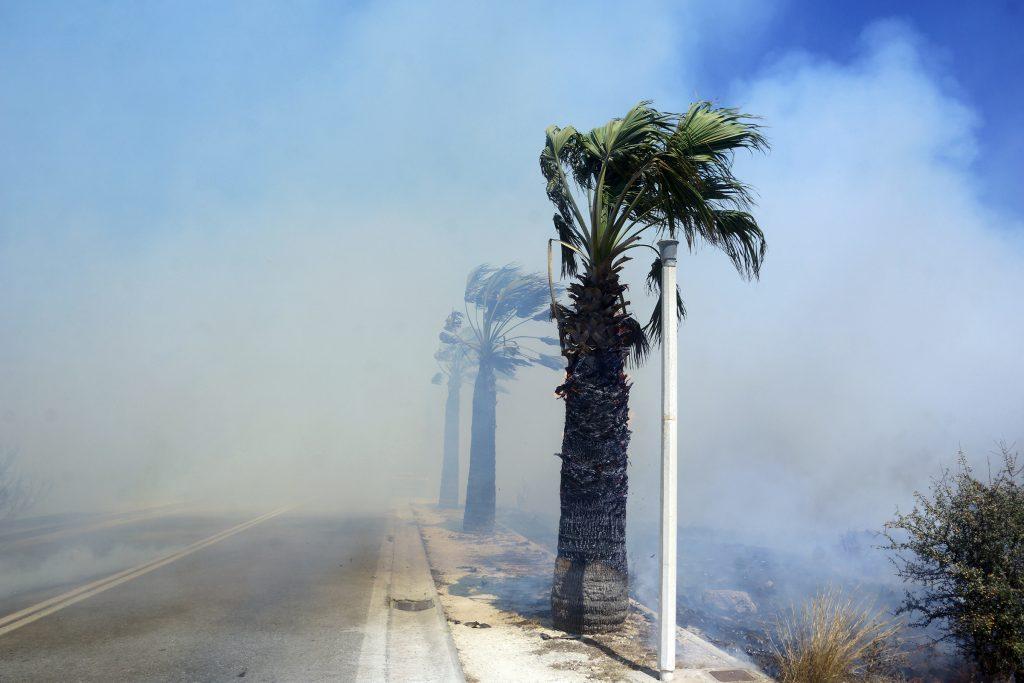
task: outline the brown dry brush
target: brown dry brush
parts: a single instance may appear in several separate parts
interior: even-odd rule
[[[902,661],[897,640],[901,625],[880,611],[846,596],[838,590],[832,589],[820,593],[800,607],[794,606],[779,619],[774,632],[769,635],[776,674],[781,683],[843,683],[849,681],[868,681],[876,683],[901,680],[897,672]]]

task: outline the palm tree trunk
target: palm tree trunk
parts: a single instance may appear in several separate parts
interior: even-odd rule
[[[627,485],[628,413],[629,386],[624,373],[625,352],[620,349],[608,349],[570,357],[566,382],[558,391],[567,401],[561,458],[560,513],[558,548],[552,593],[552,617],[556,628],[576,633],[613,630],[625,620],[628,604],[628,586],[625,538]]]
[[[443,458],[438,506],[445,508],[451,508],[458,507],[459,497],[459,437],[461,377],[454,372],[448,381],[444,420]]]
[[[495,473],[496,391],[494,370],[491,364],[484,359],[480,360],[473,391],[470,462],[463,525],[465,531],[477,533],[490,533],[494,527],[496,488],[495,490]]]

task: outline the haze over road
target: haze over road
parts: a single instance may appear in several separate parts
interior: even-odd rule
[[[0,681],[126,680],[355,680],[381,543],[387,527],[385,518],[347,518],[268,510],[247,514],[199,514],[168,508],[156,514],[142,513],[114,525],[114,518],[63,523],[59,529],[40,524],[37,533],[0,531]],[[161,557],[171,561],[152,566]]]

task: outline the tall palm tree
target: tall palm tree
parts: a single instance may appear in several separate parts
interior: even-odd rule
[[[614,629],[624,621],[628,604],[625,535],[626,514],[629,382],[624,371],[627,359],[640,364],[649,350],[649,339],[660,340],[660,258],[653,258],[647,286],[659,291],[659,302],[645,327],[630,313],[620,272],[634,250],[650,248],[652,236],[682,237],[690,250],[700,241],[724,251],[744,278],[757,277],[765,251],[764,235],[749,210],[752,204],[751,191],[732,174],[732,160],[735,149],[766,150],[768,145],[750,116],[703,102],[692,105],[685,114],[664,113],[641,101],[626,114],[584,134],[571,127],[549,127],[540,160],[549,198],[558,210],[553,219],[558,237],[549,241],[548,256],[550,280],[553,241],[561,245],[561,275],[571,277],[567,305],[558,304],[552,289],[550,310],[557,321],[562,352],[568,361],[566,381],[556,389],[566,406],[561,463],[559,540],[552,594],[553,621],[557,627],[578,633]],[[682,300],[676,291],[677,309],[682,316]]]
[[[446,398],[444,414],[443,457],[438,506],[449,508],[459,507],[459,442],[460,398],[461,388],[471,364],[467,346],[456,341],[462,324],[462,314],[454,310],[446,319],[442,330],[440,347],[434,355],[440,369],[433,377],[432,382],[439,385],[446,379]]]
[[[548,320],[548,284],[544,275],[523,273],[518,266],[508,265],[498,268],[481,264],[469,274],[464,296],[468,329],[461,334],[442,333],[442,339],[463,345],[478,367],[473,390],[470,463],[463,523],[464,530],[479,533],[489,533],[494,527],[496,487],[495,441],[497,392],[496,375],[512,378],[520,367],[538,364],[555,369],[563,369],[564,363],[560,357],[539,352],[531,346],[538,343],[556,346],[560,343],[554,338],[523,334],[518,329],[531,320]]]

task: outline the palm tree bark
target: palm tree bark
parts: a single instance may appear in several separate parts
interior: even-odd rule
[[[555,627],[571,632],[586,633],[613,630],[625,620],[628,604],[628,587],[625,536],[626,517],[629,384],[624,373],[625,350],[615,348],[570,356],[566,382],[558,390],[567,403],[561,456],[560,515],[558,548],[552,593],[552,614]]]
[[[481,357],[473,391],[470,460],[463,525],[465,531],[477,533],[490,533],[494,527],[496,490],[495,485],[495,459],[496,405],[497,399],[494,368],[485,358]]]
[[[447,396],[445,405],[444,424],[443,457],[438,507],[451,508],[458,507],[459,497],[459,437],[461,376],[454,373],[449,378],[447,389]]]

